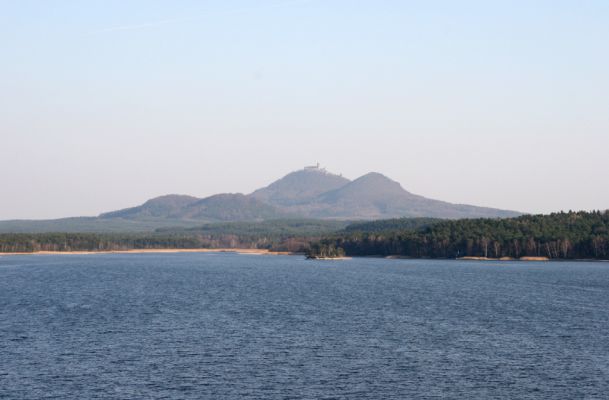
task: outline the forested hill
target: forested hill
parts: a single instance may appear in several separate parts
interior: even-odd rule
[[[343,253],[350,256],[401,256],[425,258],[486,257],[492,258],[511,257],[547,257],[551,259],[609,259],[609,211],[579,212],[557,213],[546,215],[530,215],[506,219],[472,219],[433,221],[420,227],[396,229],[396,220],[380,221],[374,222],[367,231],[350,227],[339,233],[331,235],[311,245],[310,256],[330,256]]]

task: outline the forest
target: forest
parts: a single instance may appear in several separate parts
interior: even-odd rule
[[[344,254],[348,256],[401,256],[417,258],[445,258],[476,257],[495,258],[546,257],[550,259],[609,259],[609,211],[595,211],[593,212],[564,212],[545,215],[527,215],[514,218],[492,219],[431,220],[418,226],[406,220],[396,220],[376,221],[367,229],[365,224],[356,229],[352,225],[340,232],[330,235],[309,245],[308,255],[312,257],[323,257],[334,254]]]
[[[274,251],[303,252],[308,248],[310,242],[319,240],[324,236],[345,228],[349,222],[300,219],[282,219],[259,222],[234,222],[209,224],[190,228],[161,228],[153,232],[143,233],[12,233],[0,234],[0,251],[5,253],[47,251],[111,251],[137,249],[182,249],[205,248],[247,248],[266,249]]]
[[[514,218],[445,220],[426,218],[407,218],[351,223],[340,221],[302,220],[277,220],[264,222],[209,224],[194,228],[165,228],[149,233],[16,233],[0,234],[0,252],[71,251],[104,251],[140,249],[247,248],[306,253],[310,257],[366,256],[400,256],[416,258],[445,258],[476,257],[495,258],[546,257],[550,259],[609,259],[609,211],[565,212],[544,215],[527,215]]]

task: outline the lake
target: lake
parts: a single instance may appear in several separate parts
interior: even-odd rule
[[[169,254],[32,255],[0,257],[0,398],[15,399],[404,399],[606,399],[609,392],[609,263],[564,262],[546,263],[362,259],[338,261],[305,260],[300,257],[227,254],[173,253]]]

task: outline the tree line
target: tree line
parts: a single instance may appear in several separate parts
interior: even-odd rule
[[[300,219],[287,219],[255,222],[215,223],[191,228],[160,228],[153,232],[141,233],[12,233],[0,234],[0,252],[74,251],[113,251],[137,249],[171,249],[224,248],[267,249],[273,251],[304,252],[312,241],[316,241],[325,235],[341,230],[347,226],[349,222]]]
[[[527,215],[515,218],[499,219],[471,219],[436,221],[430,221],[422,227],[413,229],[400,229],[399,220],[376,221],[372,231],[347,229],[326,237],[310,246],[309,255],[330,254],[339,250],[348,256],[388,256],[392,255],[419,258],[438,258],[481,257],[494,258],[546,257],[552,259],[609,259],[609,211],[596,211],[592,212],[564,212],[547,215]]]
[[[313,257],[362,256],[402,256],[420,258],[486,257],[490,258],[535,256],[556,259],[609,259],[609,211],[565,212],[546,215],[530,215],[505,219],[466,219],[458,220],[412,219],[407,218],[354,223],[346,226],[344,222],[301,220],[268,221],[260,223],[210,225],[197,228],[166,230],[147,233],[17,233],[0,234],[0,252],[73,251],[111,251],[137,249],[251,248],[295,252],[304,252]]]
[[[285,238],[262,235],[246,235],[224,234],[209,235],[193,233],[183,234],[109,234],[87,233],[37,233],[35,234],[0,234],[0,252],[8,253],[23,252],[54,251],[114,251],[138,249],[163,249],[232,248],[265,249],[276,251],[303,252],[312,238],[294,236]]]

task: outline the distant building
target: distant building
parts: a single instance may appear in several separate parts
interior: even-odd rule
[[[315,164],[317,165],[310,166],[306,166],[305,165],[304,170],[313,171],[317,171],[325,173],[327,173],[327,172],[326,168],[321,168],[319,163]]]

